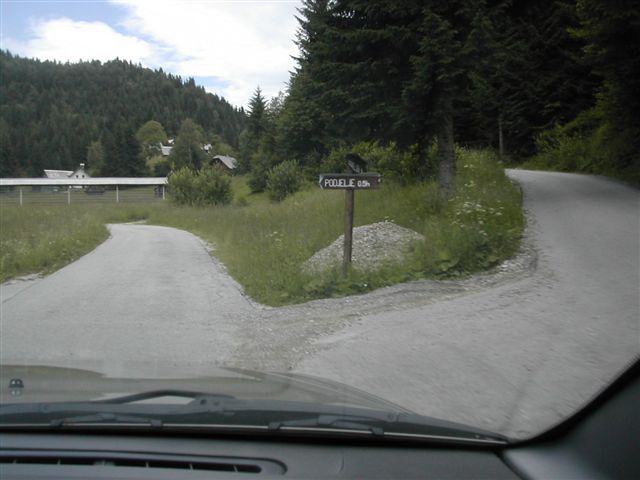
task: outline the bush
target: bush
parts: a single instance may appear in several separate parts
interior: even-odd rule
[[[248,184],[252,193],[260,193],[265,191],[267,187],[267,178],[270,168],[275,164],[275,160],[270,153],[266,153],[262,148],[251,156],[251,163]]]
[[[171,167],[167,157],[159,156],[154,156],[146,161],[146,165],[149,171],[152,176],[162,177],[166,177],[171,171]]]
[[[253,169],[250,174],[248,181],[248,184],[252,193],[259,193],[264,192],[267,186],[267,180],[266,182],[267,175],[267,171],[263,169]]]
[[[195,189],[194,185],[195,179],[195,172],[189,168],[185,167],[170,174],[168,178],[168,189],[171,201],[179,205],[193,205],[195,198]]]
[[[596,106],[579,114],[575,119],[563,125],[558,125],[541,133],[536,140],[538,153],[521,166],[528,168],[607,175],[619,178],[640,185],[640,175],[637,162],[637,155],[633,146],[632,130],[618,130],[605,120],[601,107]]]
[[[213,166],[203,168],[196,177],[195,186],[198,193],[197,205],[215,205],[219,204],[224,205],[228,204],[232,201],[231,181],[228,175],[222,171],[220,167]]]
[[[328,156],[324,158],[320,166],[321,173],[341,173],[349,171],[345,160],[346,153],[354,152],[368,161],[368,171],[382,174],[384,179],[397,181],[404,184],[417,180],[423,180],[431,173],[426,162],[421,162],[416,148],[412,148],[405,152],[398,149],[397,145],[393,142],[385,146],[381,145],[377,142],[360,142],[350,147],[342,146],[331,151]]]
[[[271,199],[277,201],[281,201],[287,196],[296,192],[300,189],[302,182],[302,173],[297,163],[293,161],[284,161],[268,171],[267,178],[267,191]]]
[[[201,206],[209,205],[226,204],[230,203],[232,198],[230,177],[215,166],[204,167],[199,173],[187,167],[182,168],[169,176],[169,190],[172,201],[178,205]]]

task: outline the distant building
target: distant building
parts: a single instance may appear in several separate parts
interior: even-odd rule
[[[233,157],[221,155],[215,155],[212,160],[214,165],[219,164],[228,170],[231,171],[235,170],[237,164],[237,160]]]
[[[81,179],[86,178],[90,178],[90,175],[85,172],[85,165],[84,163],[80,163],[78,168],[74,171],[70,177],[71,178],[76,178]]]
[[[71,177],[72,174],[73,176],[74,171],[61,170],[57,170],[45,169],[44,172],[44,176],[45,178],[54,179],[65,179]]]
[[[66,179],[71,178],[78,179],[91,178],[89,174],[85,170],[85,164],[81,163],[76,170],[72,171],[64,170],[60,170],[44,169],[44,178],[51,179]],[[38,186],[34,186],[32,190],[41,191],[59,191],[60,187],[55,186],[51,187],[51,186],[42,187]],[[74,186],[73,189],[82,189],[82,187],[78,186]]]
[[[76,170],[72,171],[64,170],[60,170],[44,169],[44,178],[55,179],[80,178],[90,178],[90,175],[86,173],[85,168],[85,164],[81,163]]]
[[[161,144],[160,147],[162,156],[169,156],[173,147],[171,146],[166,146]]]

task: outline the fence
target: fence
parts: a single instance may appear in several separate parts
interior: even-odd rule
[[[166,178],[101,178],[79,179],[0,179],[0,205],[62,205],[85,204],[130,203],[157,202],[166,199]]]

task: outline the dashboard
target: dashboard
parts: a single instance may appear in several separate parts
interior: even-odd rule
[[[502,447],[467,447],[328,440],[297,438],[269,438],[101,434],[89,432],[75,433],[56,433],[0,432],[0,476],[3,480],[35,478],[163,479],[168,478],[202,479],[365,478],[413,478],[436,479],[485,478],[496,479],[597,478],[640,479],[640,386],[638,361],[583,409],[561,424],[536,438]]]

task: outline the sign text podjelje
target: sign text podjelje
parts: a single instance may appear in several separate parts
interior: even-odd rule
[[[364,174],[320,174],[319,181],[319,186],[323,189],[378,189],[382,178],[380,174],[372,173],[366,173]]]

